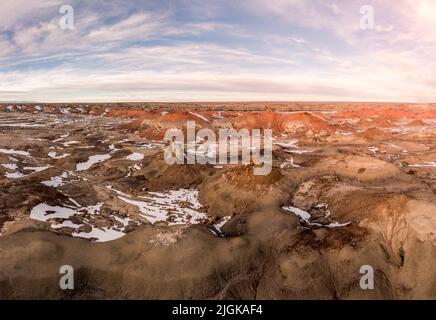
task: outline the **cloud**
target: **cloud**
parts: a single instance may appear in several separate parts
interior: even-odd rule
[[[3,14],[0,22],[0,32],[4,32],[13,29],[18,25],[32,24],[36,19],[45,20],[49,16],[57,13],[63,1],[59,0],[45,0],[41,1],[23,0],[2,0],[0,3],[0,12]]]
[[[361,30],[359,24],[361,3],[357,1],[292,0],[248,1],[212,0],[207,2],[194,0],[148,1],[128,1],[121,7],[117,1],[69,1],[75,10],[75,30],[63,31],[58,27],[60,0],[37,1],[3,0],[0,5],[4,18],[0,23],[0,84],[0,99],[60,101],[145,100],[274,100],[298,99],[319,100],[366,100],[425,101],[436,100],[436,84],[433,76],[436,72],[436,40],[434,36],[436,21],[434,2],[426,0],[374,0],[375,30]]]

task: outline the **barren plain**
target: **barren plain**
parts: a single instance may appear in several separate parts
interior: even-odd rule
[[[436,299],[436,105],[364,103],[257,103],[116,104],[0,104],[0,298],[12,299],[39,298],[62,299],[354,299]],[[273,129],[273,170],[268,176],[253,176],[253,165],[168,165],[164,160],[162,138],[168,128],[184,128],[187,120],[194,120],[199,128]],[[74,266],[76,286],[73,290],[60,290],[59,285],[59,268],[63,265]],[[374,290],[362,290],[359,285],[360,267],[368,264],[375,269]]]

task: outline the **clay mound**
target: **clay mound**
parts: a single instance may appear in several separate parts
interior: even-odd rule
[[[108,114],[108,116],[113,117],[126,117],[139,118],[144,117],[150,112],[145,110],[124,109],[112,109]]]
[[[325,120],[309,113],[295,113],[293,114],[286,114],[284,123],[285,127],[284,130],[289,131],[290,126],[292,128],[296,124],[301,124],[306,131],[310,130],[317,133],[332,133],[336,131],[335,127],[331,125]]]
[[[209,123],[208,115],[203,115],[205,112],[183,110],[166,111],[146,110],[131,110],[127,109],[125,110],[113,110],[107,115],[117,117],[129,117],[138,119],[142,125],[152,125],[166,127],[175,127],[186,126],[186,121],[194,121],[198,124],[203,126]]]
[[[372,126],[387,128],[391,127],[395,125],[395,121],[389,119],[381,118],[372,118],[370,119],[365,119],[363,124],[367,123],[365,124]]]
[[[273,167],[271,172],[267,175],[254,175],[254,165],[241,165],[230,168],[224,175],[224,177],[227,182],[239,187],[252,189],[254,185],[255,186],[268,186],[276,183],[281,180],[283,176],[281,172],[278,168]]]
[[[206,165],[197,165],[176,165],[168,166],[163,172],[151,177],[146,180],[146,184],[149,190],[156,190],[154,191],[169,189],[190,188],[194,188],[198,186],[208,174],[207,175],[208,169]]]
[[[265,129],[270,128],[274,130],[282,130],[282,123],[283,119],[279,118],[275,112],[269,111],[264,112],[251,112],[242,114],[238,114],[232,121],[234,128],[238,129]]]
[[[210,112],[205,112],[182,110],[167,111],[147,110],[113,110],[107,115],[117,117],[130,117],[136,119],[120,128],[136,132],[137,131],[140,136],[155,140],[163,138],[167,129],[176,128],[186,130],[187,122],[190,121],[195,121],[196,128],[197,130],[202,128],[211,126],[209,116],[210,118]]]
[[[254,165],[240,165],[231,168],[225,173],[220,175],[216,174],[206,179],[200,186],[200,199],[207,209],[209,215],[221,217],[248,214],[263,208],[275,209],[279,208],[281,204],[285,202],[289,196],[285,186],[283,186],[282,175],[279,169],[273,168],[269,175],[261,176],[257,176],[253,174]]]
[[[434,203],[416,200],[406,195],[395,195],[383,195],[373,199],[368,208],[370,212],[361,222],[361,226],[380,234],[386,241],[385,246],[391,258],[391,261],[398,266],[403,268],[405,273],[412,279],[411,283],[421,282],[429,285],[420,288],[416,288],[418,293],[425,296],[435,292],[435,283],[427,271],[430,265],[434,264],[434,259],[436,255],[434,248],[436,244],[436,226],[434,223],[434,214],[436,207]],[[412,268],[420,268],[422,272],[416,270],[412,271]],[[423,257],[427,254],[427,258]],[[419,274],[419,281],[417,278]]]
[[[398,121],[403,119],[407,119],[436,118],[436,111],[430,110],[411,110],[389,109],[376,110],[372,109],[364,109],[360,110],[339,111],[334,116],[338,118],[343,118],[347,119],[352,118],[368,119],[370,118],[374,121],[382,123],[390,123],[386,121],[389,120],[392,122]]]
[[[416,119],[412,121],[407,124],[407,126],[424,126],[428,125],[422,120],[420,119]]]
[[[186,126],[186,121],[195,121],[196,125],[205,126],[209,123],[209,119],[199,111],[171,111],[173,112],[163,113],[157,120],[161,122],[168,123],[172,125]]]
[[[370,140],[383,140],[391,138],[391,135],[388,133],[384,132],[384,131],[374,127],[370,128],[361,133],[360,136]]]
[[[60,203],[70,203],[67,196],[53,188],[48,187],[35,180],[27,179],[23,188],[16,180],[15,182],[10,184],[4,184],[0,186],[0,202],[5,209],[0,209],[0,226],[3,235],[10,234],[29,227],[33,227],[39,224],[39,222],[35,220],[29,220],[28,218],[30,210],[35,206],[44,202],[48,204],[57,205]],[[7,228],[3,228],[5,223],[8,223]]]
[[[344,156],[334,156],[326,159],[317,164],[315,168],[320,171],[326,172],[361,182],[374,182],[387,180],[395,178],[403,178],[407,180],[408,176],[403,174],[396,166],[387,162],[373,158],[373,157],[362,155],[363,156],[355,155],[348,155]]]
[[[310,130],[317,133],[322,132],[333,133],[336,129],[325,120],[310,113],[279,113],[271,111],[266,111],[262,112],[252,112],[241,114],[232,120],[233,126],[238,130],[243,128],[250,129],[265,129],[270,128],[273,130],[273,134],[277,134],[282,132],[303,133]]]
[[[213,173],[214,169],[210,166],[198,164],[180,164],[168,165],[165,161],[162,154],[160,153],[152,159],[147,167],[134,173],[134,177],[142,176],[145,180],[143,188],[154,191],[183,188],[191,188],[196,187],[208,176]]]

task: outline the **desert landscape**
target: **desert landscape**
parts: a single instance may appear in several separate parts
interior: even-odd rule
[[[436,299],[436,104],[316,102],[274,102],[218,103],[144,103],[70,104],[4,103],[0,108],[0,299],[303,299]],[[184,128],[187,121],[195,121],[198,129],[273,129],[273,168],[267,176],[253,175],[254,164],[166,164],[163,154],[165,131],[170,128]],[[75,270],[75,290],[59,289],[59,267],[70,264]],[[374,290],[361,290],[359,270],[364,264],[374,267]]]

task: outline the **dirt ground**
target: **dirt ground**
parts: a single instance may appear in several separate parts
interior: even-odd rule
[[[0,299],[87,299],[358,299],[436,299],[436,109],[434,105],[326,103],[258,103],[213,104],[82,104],[0,104]],[[167,164],[164,159],[162,138],[168,128],[184,128],[188,120],[195,121],[198,128],[273,129],[273,168],[268,176],[254,176],[254,164]],[[62,290],[59,286],[61,265],[70,265],[74,268],[75,290]],[[368,265],[374,269],[374,290],[362,290],[360,267]]]

